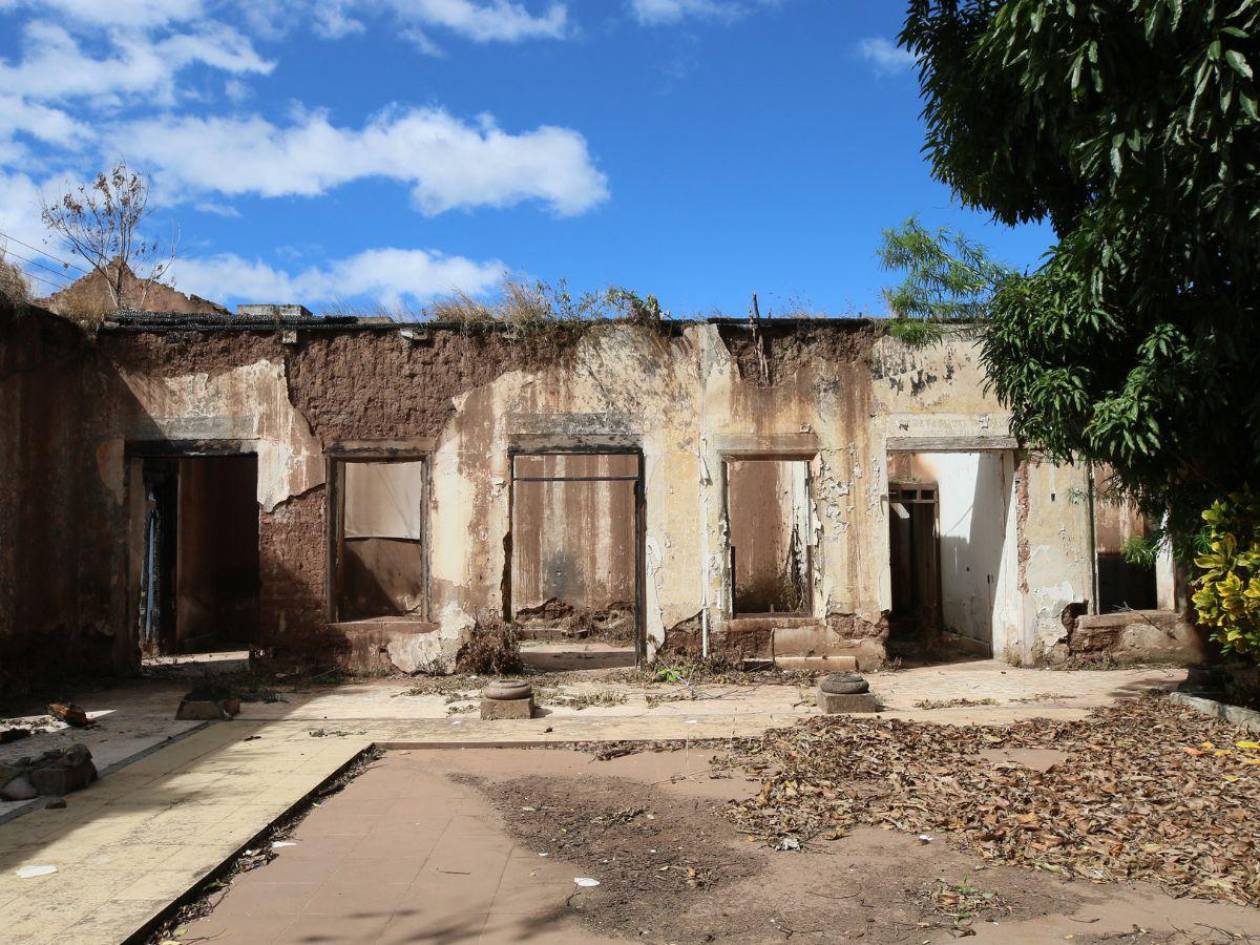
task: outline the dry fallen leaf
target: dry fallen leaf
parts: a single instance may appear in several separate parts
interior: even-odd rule
[[[1231,744],[1243,751],[1260,751],[1260,742],[1240,739],[1242,731],[1157,697],[1123,701],[1080,721],[1033,719],[1001,727],[955,726],[861,717],[821,717],[733,743],[729,756],[714,759],[718,767],[740,767],[764,780],[758,796],[727,808],[741,830],[776,847],[786,838],[801,841],[845,832],[862,823],[916,835],[934,832],[990,862],[1009,863],[1093,881],[1154,880],[1179,894],[1260,906],[1260,836],[1254,811],[1260,810],[1260,756],[1244,758],[1214,746]],[[977,752],[996,745],[1006,748],[1054,748],[1067,758],[1044,772],[1012,763],[987,764]],[[1205,745],[1215,753],[1214,763],[1204,764],[1205,749],[1190,747],[1169,751],[1169,746]]]

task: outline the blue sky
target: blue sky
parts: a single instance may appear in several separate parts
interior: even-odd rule
[[[224,301],[298,301],[311,306],[414,307],[453,290],[490,294],[504,275],[566,282],[577,291],[617,284],[655,295],[676,315],[744,314],[755,290],[764,310],[884,314],[879,288],[889,282],[873,255],[882,230],[916,213],[925,223],[960,228],[1017,266],[1035,265],[1051,238],[1047,227],[1004,228],[958,206],[945,188],[931,181],[921,151],[920,105],[912,62],[892,45],[903,4],[852,0],[57,0],[0,0],[0,230],[10,236],[9,252],[50,263],[15,240],[66,256],[39,224],[39,202],[121,157],[152,179],[155,236],[179,229],[176,286]],[[60,283],[59,276],[32,266],[30,273]]]

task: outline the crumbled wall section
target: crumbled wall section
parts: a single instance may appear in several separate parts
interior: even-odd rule
[[[660,331],[624,323],[594,325],[550,345],[506,332],[437,327],[408,332],[368,327],[288,332],[192,331],[103,332],[98,339],[99,369],[91,384],[86,450],[91,510],[83,517],[97,563],[84,566],[80,600],[89,624],[118,628],[118,659],[132,658],[133,555],[128,536],[128,444],[154,440],[234,441],[259,454],[262,642],[283,656],[364,666],[378,655],[381,627],[365,628],[360,636],[328,624],[328,496],[325,456],[340,443],[427,442],[427,620],[390,637],[390,652],[420,653],[461,638],[480,614],[502,614],[512,595],[511,453],[544,444],[560,448],[630,447],[643,461],[642,612],[647,652],[811,657],[845,652],[869,664],[882,656],[890,606],[887,490],[889,437],[1006,436],[1008,417],[985,391],[976,345],[965,337],[924,349],[907,348],[867,321],[761,323],[685,323]],[[809,606],[807,615],[761,627],[732,621],[725,463],[749,455],[804,457],[811,469]],[[1063,605],[1088,596],[1087,519],[1070,498],[1077,472],[1029,465],[1019,467],[1021,619],[1011,651],[1026,659],[1051,648]]]
[[[364,325],[304,330],[102,330],[86,345],[77,328],[46,315],[23,322],[0,317],[0,448],[0,658],[23,653],[24,673],[39,657],[66,666],[136,666],[138,448],[164,444],[254,452],[259,461],[260,620],[263,646],[309,665],[375,671],[427,665],[465,638],[479,615],[502,615],[512,593],[512,451],[533,448],[631,448],[643,457],[643,504],[641,612],[647,653],[800,659],[849,654],[866,666],[882,657],[891,603],[887,494],[890,439],[1004,437],[1010,419],[986,392],[976,344],[962,336],[925,349],[908,348],[868,322],[680,323],[662,331],[624,323],[599,324],[545,339],[500,331],[431,326],[419,331]],[[327,455],[339,445],[376,441],[427,443],[425,619],[402,627],[329,625]],[[1015,496],[1019,615],[1002,642],[1007,657],[1052,659],[1067,649],[1064,616],[1090,598],[1089,523],[1083,470],[1019,458]],[[810,472],[808,613],[785,619],[732,621],[726,463],[748,456],[806,458]],[[609,539],[574,529],[575,541]]]
[[[401,439],[439,435],[456,414],[456,397],[489,383],[527,360],[520,346],[498,334],[449,330],[433,332],[425,341],[411,341],[399,333],[343,333],[305,336],[290,352],[290,376],[294,404],[325,443],[341,440]]]

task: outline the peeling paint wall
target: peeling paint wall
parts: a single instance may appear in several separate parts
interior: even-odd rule
[[[419,342],[393,330],[299,331],[296,343],[284,344],[278,332],[101,333],[84,412],[85,498],[79,596],[86,620],[110,628],[118,666],[135,660],[135,450],[223,448],[257,454],[261,641],[280,656],[368,671],[447,662],[478,616],[544,601],[550,592],[527,575],[556,549],[574,548],[591,601],[619,597],[625,586],[625,523],[606,530],[591,522],[624,516],[624,497],[558,498],[544,490],[514,511],[511,460],[514,451],[627,449],[642,455],[642,532],[630,539],[641,562],[640,604],[648,656],[675,639],[698,651],[777,658],[848,654],[865,664],[881,658],[891,602],[887,489],[889,442],[1006,437],[1008,417],[986,393],[974,343],[962,337],[928,349],[909,349],[866,322],[782,322],[753,329],[732,323],[689,323],[658,332],[621,323],[594,326],[573,343],[541,351],[507,335],[434,328]],[[354,628],[330,623],[328,457],[349,444],[406,443],[426,456],[428,487],[424,494],[427,618]],[[1063,632],[1063,608],[1090,596],[1089,531],[1082,472],[1030,462],[1011,467],[1014,500],[1006,539],[1016,547],[1016,611],[995,647],[1000,654],[1030,659],[1049,652]],[[727,465],[754,457],[796,457],[809,466],[808,544],[811,558],[808,616],[757,622],[732,619]],[[539,518],[537,549],[514,543],[513,525]]]
[[[633,609],[636,597],[636,483],[639,458],[633,454],[575,453],[517,456],[514,485],[511,591],[512,613],[518,620],[531,611],[600,613],[615,609]]]

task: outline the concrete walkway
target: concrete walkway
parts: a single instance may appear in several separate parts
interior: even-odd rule
[[[448,713],[451,705],[443,695],[403,695],[415,684],[404,680],[355,684],[286,695],[287,702],[246,704],[242,717],[230,723],[215,723],[141,759],[68,799],[67,810],[39,810],[0,826],[0,924],[4,941],[33,945],[120,945],[372,744],[387,748],[610,740],[700,739],[752,735],[817,712],[796,686],[699,686],[696,699],[648,706],[647,696],[679,692],[679,686],[639,686],[591,681],[565,686],[565,694],[625,688],[625,703],[579,709],[559,706],[530,721],[483,722],[474,716]],[[1058,673],[1021,669],[985,662],[874,675],[873,686],[895,716],[954,722],[1005,722],[1028,716],[1079,717],[1098,706],[1152,687],[1173,688],[1185,675],[1180,669]],[[80,698],[89,711],[107,707],[171,718],[181,686],[138,687]],[[991,698],[998,703],[935,709],[915,708],[920,701]]]

